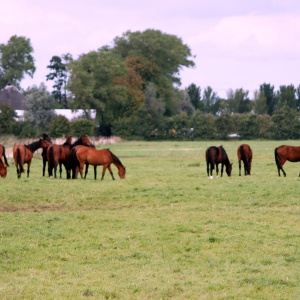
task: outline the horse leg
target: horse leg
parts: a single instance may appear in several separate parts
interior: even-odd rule
[[[223,176],[224,164],[222,162],[221,167],[221,178]]]
[[[43,159],[43,178],[45,175],[46,164],[47,160],[45,160],[44,156]]]
[[[89,164],[88,163],[84,164],[86,165],[84,178],[85,180],[88,172]]]
[[[103,180],[107,166],[105,165],[103,165],[102,175],[101,180]]]
[[[108,169],[111,175],[113,180],[115,180],[112,170],[110,165],[109,164]]]
[[[239,176],[241,176],[241,160],[238,161],[239,167]]]
[[[30,168],[31,162],[28,162],[27,165],[27,178],[29,178]]]
[[[59,168],[60,178],[62,178],[62,163],[59,163]]]
[[[95,164],[94,169],[94,178],[96,181],[97,177],[97,167]]]

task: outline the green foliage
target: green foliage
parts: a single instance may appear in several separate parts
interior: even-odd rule
[[[90,135],[90,136],[94,134],[94,129],[95,125],[94,121],[86,119],[75,119],[70,122],[71,134],[74,136],[78,136],[78,137],[82,135]]]
[[[46,77],[47,82],[49,80],[54,81],[53,90],[52,94],[54,98],[58,103],[61,107],[66,108],[68,107],[66,89],[66,85],[68,77],[68,73],[67,64],[73,60],[71,54],[66,54],[61,57],[57,56],[53,56],[51,60],[50,61],[50,65],[46,66],[51,70],[50,72]]]
[[[282,139],[289,139],[298,138],[299,136],[299,116],[296,111],[286,106],[283,106],[283,107],[275,111],[274,115],[272,117],[273,124],[272,131],[272,138],[277,140]]]
[[[16,123],[15,119],[14,119],[17,115],[13,108],[9,105],[5,104],[0,104],[0,134],[12,134],[14,125]]]
[[[193,82],[192,84],[191,83],[187,88],[187,92],[190,98],[190,100],[196,110],[199,109],[199,110],[203,110],[203,103],[201,100],[201,88],[196,86]]]
[[[5,86],[9,82],[15,86],[20,89],[20,83],[25,76],[26,75],[33,77],[36,69],[34,63],[34,59],[32,55],[33,51],[30,40],[24,37],[19,37],[14,34],[9,40],[7,44],[0,44],[0,86]]]
[[[28,121],[20,121],[16,122],[13,128],[13,134],[19,138],[34,138],[38,136],[39,134],[39,133],[38,129],[34,126],[32,126],[32,123]]]
[[[26,104],[26,113],[25,117],[32,125],[36,127],[38,134],[41,134],[48,131],[48,128],[52,118],[54,117],[53,105],[54,101],[53,98],[47,90],[46,86],[42,82],[39,87],[35,86],[28,89],[25,94],[26,101],[25,106]]]
[[[60,115],[58,116],[54,116],[51,121],[49,125],[49,132],[51,137],[60,137],[66,135],[70,135],[71,128],[69,120],[65,117]]]

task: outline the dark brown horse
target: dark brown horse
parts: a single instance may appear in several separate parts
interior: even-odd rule
[[[97,180],[97,171],[96,169],[98,165],[102,165],[103,167],[101,180],[103,180],[107,168],[111,175],[113,180],[115,180],[111,167],[112,162],[118,169],[118,174],[121,179],[125,179],[126,169],[121,162],[117,156],[112,153],[109,149],[102,149],[98,150],[94,148],[86,147],[77,147],[72,150],[72,156],[77,164],[73,165],[74,170],[73,171],[73,178],[77,178],[78,169],[82,179],[83,177],[83,168],[86,163],[85,179],[88,171],[88,165],[90,164],[94,166],[94,179]]]
[[[6,177],[7,173],[7,168],[5,164],[3,162],[1,158],[0,159],[0,176],[4,178]]]
[[[27,164],[27,177],[29,177],[30,169],[31,162],[33,157],[33,153],[38,149],[47,147],[51,145],[48,141],[43,139],[39,139],[39,140],[27,145],[15,145],[13,148],[13,156],[15,164],[17,171],[17,175],[19,179],[21,177],[21,173],[25,172],[23,166],[26,162]]]
[[[45,173],[47,161],[47,148],[42,148],[42,152],[41,156],[42,155],[43,162],[43,166],[42,173],[44,177],[45,175]],[[43,135],[43,139],[44,139],[51,143],[52,145],[52,140],[49,134],[44,133]]]
[[[221,177],[223,176],[223,172],[224,166],[225,165],[227,176],[231,176],[232,169],[232,165],[229,160],[228,156],[223,146],[218,147],[214,146],[210,146],[212,147],[207,148],[206,153],[207,173],[208,177],[213,180],[213,171],[216,165],[216,177],[218,177],[218,164],[222,163],[221,164]]]
[[[241,161],[243,161],[244,167],[244,175],[251,175],[251,166],[253,153],[251,147],[247,144],[243,144],[238,147],[237,152],[239,168],[239,176],[241,176]]]
[[[3,156],[4,162],[4,163],[8,168],[9,166],[5,153],[5,148],[4,146],[0,144],[0,160]]]
[[[72,137],[70,136],[67,137],[66,142],[62,145],[58,145],[54,144],[50,146],[47,150],[48,167],[48,171],[49,177],[53,177],[53,168],[54,170],[54,177],[57,178],[56,174],[57,166],[59,165],[60,178],[62,178],[62,166],[63,164],[66,170],[67,178],[68,179],[72,178],[71,177],[71,160],[70,162],[71,154],[71,149],[78,145],[84,145],[90,147],[94,147],[92,143],[86,135],[83,135],[72,144]]]
[[[286,145],[282,145],[278,147],[276,147],[274,152],[276,165],[277,165],[278,172],[278,176],[280,176],[280,169],[285,177],[286,176],[286,172],[283,170],[283,166],[286,161],[295,162],[299,162],[300,160],[300,146],[292,146]],[[300,174],[299,172],[299,176],[300,178]]]

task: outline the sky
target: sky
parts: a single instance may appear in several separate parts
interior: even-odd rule
[[[174,35],[181,39],[191,50],[195,64],[195,68],[183,68],[180,73],[182,83],[181,88],[187,88],[192,82],[200,87],[202,92],[208,85],[221,97],[226,98],[228,91],[242,88],[249,92],[250,99],[263,82],[274,85],[276,91],[281,85],[293,85],[298,88],[300,80],[300,0],[209,0],[154,0],[150,1],[132,0],[29,0],[0,0],[1,13],[0,22],[0,43],[6,44],[12,35],[30,38],[36,69],[33,79],[26,77],[20,84],[24,88],[44,82],[51,92],[53,82],[46,82],[46,76],[51,71],[47,68],[53,55],[71,53],[76,60],[81,54],[96,50],[105,45],[113,46],[113,40],[127,31],[144,31],[148,29],[160,30],[164,33]]]

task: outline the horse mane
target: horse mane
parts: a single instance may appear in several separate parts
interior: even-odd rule
[[[93,144],[92,146],[92,142],[89,139],[87,135],[83,135],[75,141],[71,146],[72,148],[78,145],[84,145],[86,146],[95,148]]]
[[[25,145],[25,144],[23,145],[31,151],[34,152],[39,148],[41,147],[41,139],[39,139],[39,140],[32,143]]]
[[[52,140],[49,134],[45,133],[43,135],[43,139],[48,141],[48,142],[52,143]]]
[[[72,136],[67,136],[67,138],[65,142],[63,144],[64,146],[68,145],[66,146],[70,146],[72,141]]]
[[[114,159],[117,163],[124,167],[122,163],[118,157],[114,154],[111,152],[109,148],[106,149],[110,152],[110,153]]]
[[[227,163],[229,163],[229,159],[227,154],[225,150],[221,144],[219,147],[219,151],[220,151],[222,156],[222,160],[223,160]]]

